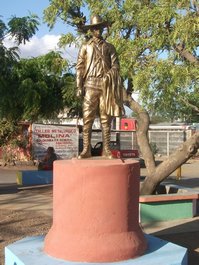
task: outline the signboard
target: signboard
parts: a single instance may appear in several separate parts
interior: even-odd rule
[[[69,159],[78,155],[78,147],[79,131],[77,127],[75,126],[60,125],[38,124],[32,124],[32,140],[33,154],[34,158],[39,160],[39,159],[43,158],[44,155],[48,147],[50,146],[54,148],[56,153],[58,157],[58,159]]]
[[[122,118],[121,121],[121,126],[120,124],[121,130],[130,131],[136,131],[136,123],[137,121],[135,119],[131,118]]]

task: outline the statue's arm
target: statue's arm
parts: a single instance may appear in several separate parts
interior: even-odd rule
[[[76,67],[76,80],[77,92],[77,96],[79,97],[83,95],[84,91],[83,92],[84,84],[84,76],[86,64],[86,46],[84,45],[82,45],[79,52]]]
[[[115,47],[112,45],[110,45],[111,62],[111,69],[115,69],[119,71],[120,68],[119,63],[118,57]]]

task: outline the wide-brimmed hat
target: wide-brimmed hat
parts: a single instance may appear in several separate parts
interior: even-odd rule
[[[108,26],[110,24],[106,21],[103,21],[101,17],[99,15],[96,15],[92,16],[90,20],[90,24],[89,25],[85,25],[81,27],[85,30],[88,30],[96,27],[100,27],[104,28]]]

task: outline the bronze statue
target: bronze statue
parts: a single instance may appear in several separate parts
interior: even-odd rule
[[[110,141],[110,130],[112,117],[121,115],[123,108],[121,79],[119,73],[119,64],[115,48],[112,44],[106,42],[102,37],[103,29],[108,26],[108,23],[102,20],[100,16],[96,15],[92,17],[90,25],[85,25],[83,30],[90,30],[92,38],[81,46],[79,53],[76,67],[77,81],[77,96],[79,97],[84,96],[83,107],[83,150],[78,158],[87,158],[91,157],[91,139],[92,127],[95,117],[99,112],[100,121],[102,130],[103,146],[103,151],[102,155],[107,158],[113,158],[109,147]]]

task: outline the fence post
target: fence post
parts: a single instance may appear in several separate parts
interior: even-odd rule
[[[182,175],[182,167],[181,166],[177,168],[176,171],[176,180],[180,180]]]

